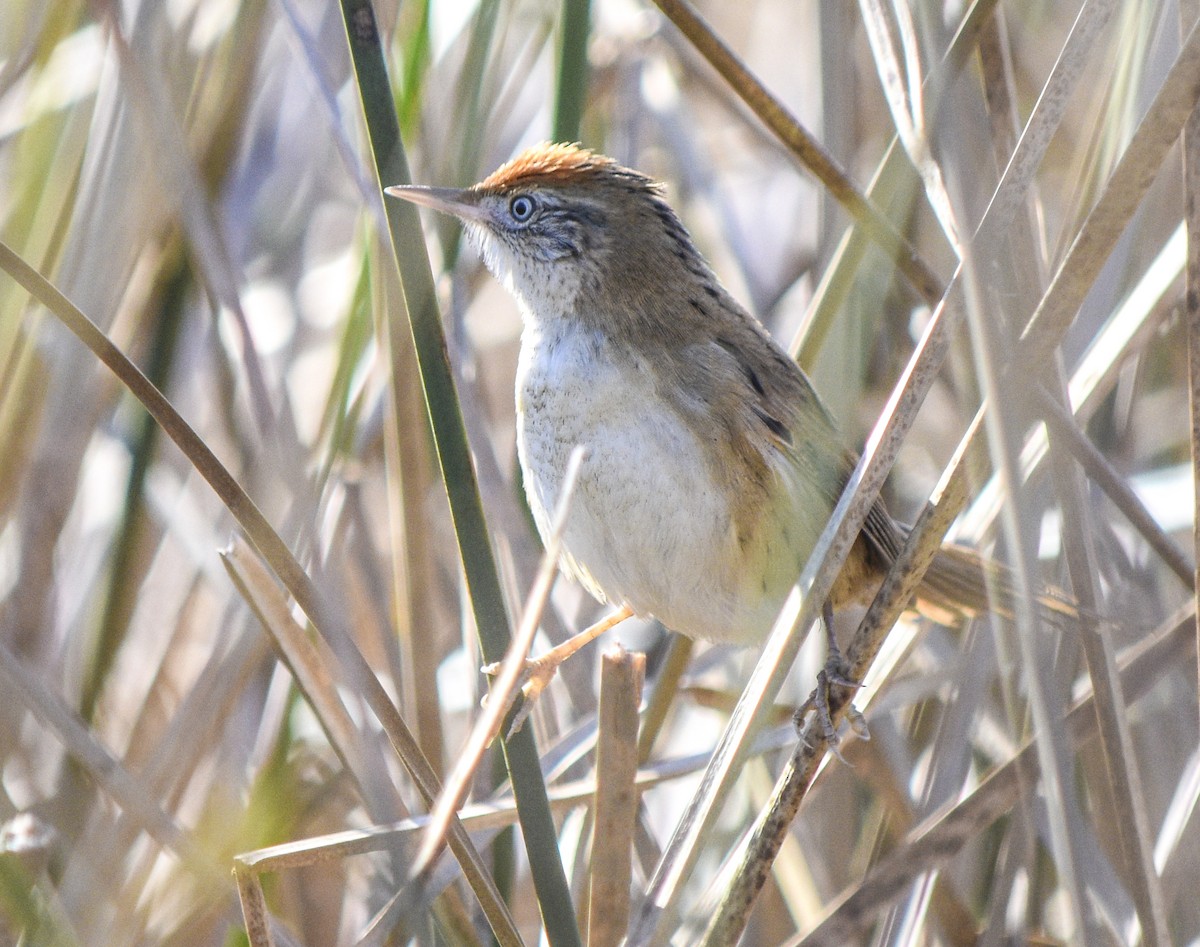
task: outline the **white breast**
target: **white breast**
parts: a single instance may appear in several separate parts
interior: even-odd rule
[[[549,328],[526,325],[517,377],[518,450],[529,501],[540,531],[546,533],[570,453],[578,443],[587,449],[565,530],[563,566],[599,598],[658,618],[675,631],[716,640],[752,640],[773,615],[775,603],[764,603],[759,595],[749,602],[730,565],[739,554],[729,509],[712,482],[697,435],[655,395],[649,366],[617,355],[603,335],[563,321]]]

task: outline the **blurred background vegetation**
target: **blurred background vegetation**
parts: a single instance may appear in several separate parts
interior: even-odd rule
[[[68,298],[163,392],[307,571],[327,623],[350,632],[439,776],[452,768],[485,689],[475,631],[479,590],[463,578],[493,567],[515,621],[541,556],[515,477],[512,387],[520,324],[513,302],[461,248],[456,225],[386,208],[365,122],[372,105],[394,110],[414,181],[466,186],[535,141],[572,138],[655,176],[730,289],[798,354],[855,447],[875,425],[985,212],[1002,222],[967,254],[948,355],[906,437],[886,498],[901,519],[917,517],[986,395],[999,419],[970,465],[971,503],[955,534],[1006,559],[1024,551],[1045,581],[1073,591],[1097,620],[1083,634],[1023,633],[983,619],[958,630],[905,619],[859,700],[874,739],[848,741],[815,781],[749,920],[743,943],[1190,943],[1200,941],[1200,760],[1196,686],[1191,388],[1200,335],[1200,293],[1184,289],[1200,184],[1197,123],[1183,127],[1200,81],[1196,2],[853,3],[781,0],[697,4],[714,33],[858,186],[909,243],[934,286],[921,286],[859,229],[832,191],[745,99],[746,83],[706,62],[699,43],[647,0],[380,1],[373,33],[350,2],[238,0],[43,4],[11,0],[0,9],[0,645],[0,944],[238,944],[247,940],[231,868],[236,854],[395,823],[374,847],[364,834],[316,859],[267,862],[260,875],[276,943],[489,943],[492,934],[448,855],[427,901],[400,899],[428,802],[392,749],[336,642],[287,632],[305,617],[236,535],[249,528],[195,454],[172,443],[130,390],[83,345],[62,301],[22,271],[21,260]],[[589,890],[598,662],[593,648],[567,666],[532,718],[572,907],[535,888],[496,750],[472,777],[469,828],[524,941],[568,942]],[[629,622],[616,637],[649,655],[649,689],[670,713],[646,752],[631,875],[634,912],[757,655],[699,645],[682,679],[660,684],[670,637],[654,624]],[[795,741],[788,710],[801,702],[823,657],[815,634],[673,903],[662,937],[697,943],[731,874],[726,866]],[[461,509],[452,516],[404,314],[428,245],[457,400],[433,400],[435,421],[465,427],[492,542],[465,543]],[[563,580],[543,613],[538,649],[604,612]],[[391,95],[353,69],[345,21],[365,44],[381,42]],[[1111,703],[1057,721],[1096,687]],[[255,546],[295,596],[285,568],[249,530]],[[1004,174],[1020,184],[998,209],[992,199]],[[1060,410],[1047,455],[1038,418]],[[1051,329],[1020,337],[1035,311]]]

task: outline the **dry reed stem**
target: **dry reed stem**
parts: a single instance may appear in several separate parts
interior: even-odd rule
[[[644,654],[627,652],[619,644],[602,656],[598,741],[596,755],[596,793],[594,802],[587,923],[588,947],[617,947],[625,937],[630,911],[630,889],[632,878],[632,844],[640,797],[635,782],[638,766],[638,714],[645,671]]]

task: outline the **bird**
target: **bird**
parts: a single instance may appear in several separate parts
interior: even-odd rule
[[[487,268],[516,300],[523,320],[516,379],[517,452],[529,508],[543,540],[548,535],[570,455],[577,445],[585,450],[562,536],[559,566],[597,599],[617,609],[601,630],[631,614],[660,620],[670,630],[706,641],[752,646],[764,641],[858,461],[804,371],[758,320],[727,291],[653,178],[574,143],[546,143],[527,149],[473,186],[461,189],[408,185],[388,187],[387,194],[456,217]],[[916,595],[934,614],[972,616],[988,609],[1004,610],[1016,593],[1007,571],[968,548],[946,544],[933,560]],[[831,590],[826,611],[870,601],[910,531],[876,500]],[[988,582],[999,589],[999,604],[989,603]]]

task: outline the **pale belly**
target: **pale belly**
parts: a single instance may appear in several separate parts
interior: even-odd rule
[[[564,533],[563,567],[601,600],[629,606],[639,615],[656,617],[671,629],[695,637],[746,644],[759,640],[769,627],[788,589],[764,580],[762,556],[773,551],[746,549],[739,541],[731,510],[712,478],[697,434],[656,398],[645,369],[617,371],[600,341],[583,338],[523,350],[518,378],[518,450],[528,498],[540,531],[546,535],[572,449],[581,444],[586,451]],[[774,552],[788,558],[782,572],[794,575],[799,569],[791,552],[776,545]],[[765,570],[778,574],[780,562]]]

